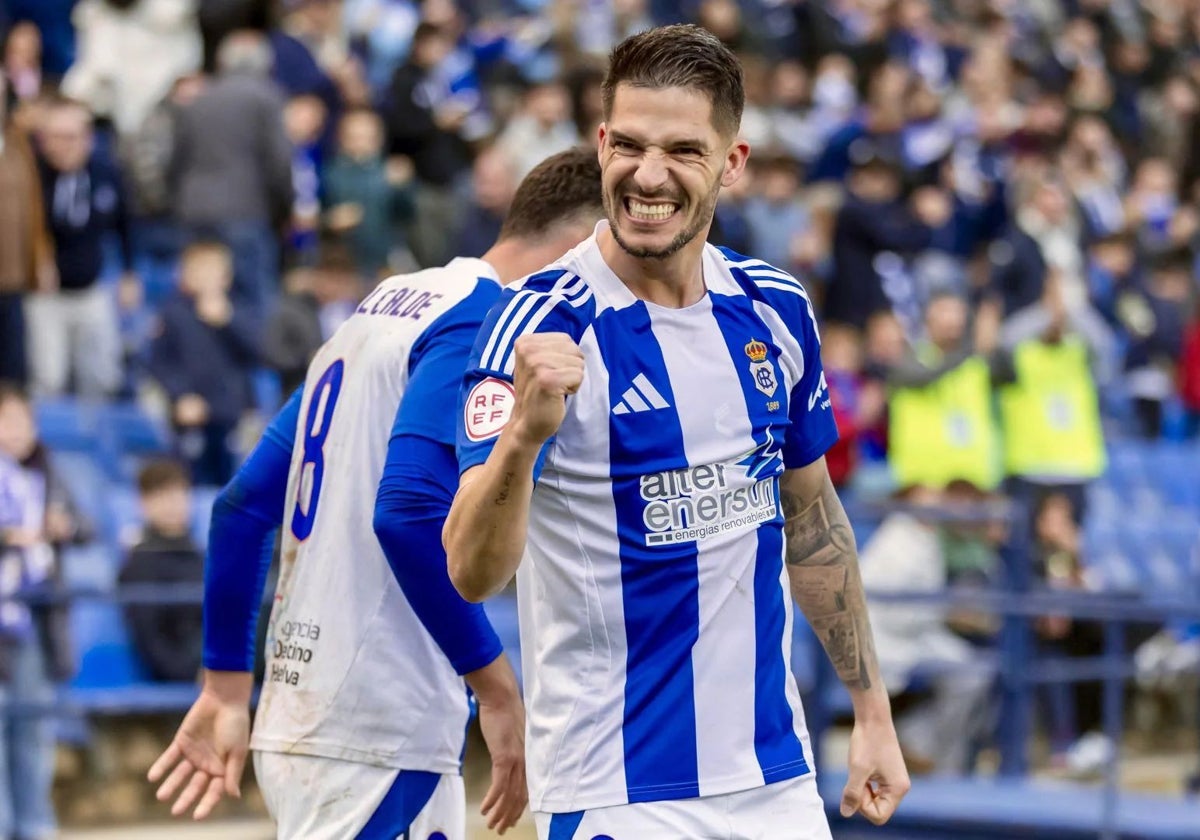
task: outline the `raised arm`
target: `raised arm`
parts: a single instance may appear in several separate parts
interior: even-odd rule
[[[837,673],[851,694],[856,719],[850,745],[849,775],[840,810],[845,817],[859,811],[876,824],[886,823],[910,786],[892,720],[888,696],[880,676],[851,526],[828,473],[823,457],[806,466],[785,471],[781,480],[781,498],[785,518],[786,562],[793,597],[818,636]]]
[[[565,415],[567,396],[576,392],[582,383],[584,368],[583,355],[572,338],[565,333],[540,333],[520,337],[515,344],[515,372],[510,392],[501,380],[485,379],[467,395],[466,412],[471,412],[474,397],[483,401],[481,409],[489,411],[494,396],[512,403],[496,403],[498,412],[509,415],[484,463],[465,470],[443,532],[451,579],[461,595],[468,601],[481,601],[503,588],[514,575],[524,551],[530,503],[543,444],[556,433]]]

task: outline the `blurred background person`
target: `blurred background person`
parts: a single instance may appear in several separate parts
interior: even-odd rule
[[[148,462],[140,470],[137,479],[139,502],[144,525],[141,538],[131,550],[119,574],[119,584],[190,584],[198,587],[203,582],[203,554],[192,537],[192,504],[191,485],[186,468],[176,460],[161,459]],[[198,605],[132,603],[125,605],[124,614],[133,648],[152,679],[160,681],[194,681],[199,673],[202,651],[202,608]]]
[[[472,166],[471,193],[459,232],[457,254],[468,257],[482,257],[495,241],[498,236],[505,216],[516,191],[518,180],[515,175],[514,164],[504,149],[497,144],[481,149]]]
[[[276,236],[291,217],[294,192],[292,178],[292,150],[284,126],[281,96],[268,78],[273,54],[263,36],[246,31],[229,35],[218,53],[218,76],[180,113],[171,168],[176,217],[192,237],[217,236],[232,253],[234,277],[233,295],[240,307],[262,324],[278,294],[280,246]]]
[[[177,79],[201,69],[201,41],[196,18],[196,0],[82,0],[73,9],[72,18],[78,34],[76,60],[62,82],[62,93],[87,104],[95,115],[111,123],[118,135],[123,136],[140,129],[152,110],[167,94]]]
[[[222,486],[231,477],[234,465],[230,437],[251,402],[249,374],[259,355],[258,325],[246,312],[235,307],[230,293],[232,282],[232,259],[229,250],[217,240],[195,241],[183,252],[179,292],[161,308],[159,332],[150,349],[147,368],[169,397],[180,453],[189,463],[193,483]]]
[[[25,384],[28,378],[26,321],[24,311],[27,294],[36,289],[51,291],[57,286],[57,269],[44,215],[41,180],[31,145],[24,132],[15,125],[7,108],[8,96],[5,75],[0,75],[0,193],[8,198],[0,203],[0,380]]]
[[[309,363],[319,348],[351,314],[363,296],[363,286],[351,251],[342,241],[327,237],[322,243],[314,266],[294,268],[287,276],[288,288],[266,329],[263,341],[262,354],[264,362],[278,373],[283,394],[288,395],[304,383]]]
[[[56,743],[54,718],[30,709],[55,703],[56,684],[67,679],[75,669],[64,603],[27,604],[12,597],[39,591],[54,593],[61,583],[61,567],[55,547],[88,536],[75,515],[70,500],[49,465],[46,450],[40,443],[31,405],[23,390],[0,382],[0,708],[4,717],[0,733],[0,834],[7,837],[50,838],[56,835],[56,820],[51,799]]]
[[[378,277],[392,267],[394,260],[397,271],[406,267],[405,261],[411,262],[404,231],[413,214],[412,163],[405,158],[385,160],[383,152],[385,138],[382,119],[370,108],[357,108],[345,112],[339,123],[337,153],[324,169],[322,175],[325,226],[335,234],[345,237],[352,247],[359,272],[366,277]]]
[[[92,115],[84,104],[61,98],[48,105],[37,134],[42,166],[43,205],[47,226],[55,246],[56,284],[48,277],[27,300],[29,362],[34,393],[46,396],[62,395],[69,389],[91,399],[111,396],[122,382],[120,335],[112,290],[102,280],[106,241],[114,236],[119,244],[121,263],[128,277],[133,271],[133,251],[129,216],[121,174],[112,161],[95,148]]]

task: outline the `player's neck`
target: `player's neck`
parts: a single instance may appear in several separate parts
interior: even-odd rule
[[[680,250],[663,259],[634,257],[621,247],[609,229],[605,228],[599,232],[597,239],[602,257],[615,274],[638,299],[667,308],[685,308],[698,302],[706,292],[702,268],[702,262],[707,231],[703,231]]]
[[[548,265],[561,256],[562,252],[557,243],[541,243],[517,237],[511,237],[495,243],[480,259],[491,265],[497,274],[501,285],[507,285],[532,273]]]

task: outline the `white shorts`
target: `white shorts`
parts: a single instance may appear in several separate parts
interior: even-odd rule
[[[465,840],[465,792],[462,776],[406,771],[320,757],[255,751],[253,755],[257,780],[281,840]]]
[[[653,838],[657,840],[831,840],[831,834],[814,773],[806,776],[748,790],[701,798],[618,805],[569,814],[534,813],[539,840],[624,840],[628,838]]]

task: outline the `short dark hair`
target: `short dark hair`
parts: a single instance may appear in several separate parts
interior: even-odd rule
[[[159,458],[150,461],[143,466],[139,472],[137,482],[140,496],[146,496],[165,489],[176,487],[190,488],[191,482],[187,469],[179,462],[169,458]]]
[[[498,239],[502,240],[512,237],[540,237],[558,223],[572,220],[584,214],[593,214],[598,220],[603,214],[600,166],[595,150],[576,147],[548,157],[535,167],[520,183],[505,218]]]
[[[732,135],[739,130],[745,98],[742,68],[735,54],[710,32],[698,26],[679,24],[651,29],[625,39],[614,48],[609,59],[609,67],[602,89],[605,118],[610,118],[617,88],[621,83],[652,89],[678,87],[699,90],[707,95],[711,103],[713,125],[724,135]]]
[[[31,401],[28,393],[24,387],[16,381],[0,380],[0,405],[13,400],[27,405],[31,405]]]

